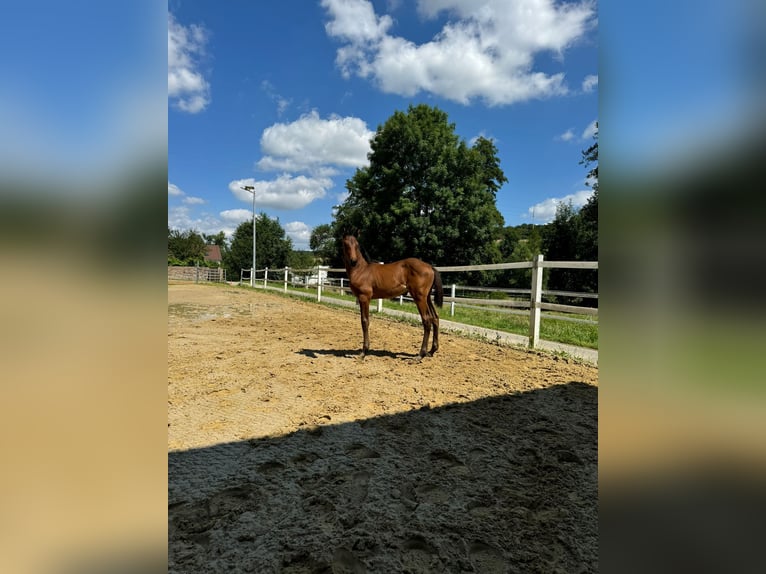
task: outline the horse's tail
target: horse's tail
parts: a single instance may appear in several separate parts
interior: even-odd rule
[[[434,272],[434,278],[432,286],[435,290],[434,299],[435,304],[439,307],[442,307],[443,303],[443,287],[442,282],[439,271],[435,268],[433,268]]]

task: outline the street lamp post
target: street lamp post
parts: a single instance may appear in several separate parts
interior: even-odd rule
[[[247,185],[240,188],[253,194],[253,250],[252,259],[251,282],[251,287],[255,287],[255,278],[254,278],[256,266],[256,212],[255,195],[254,186]]]

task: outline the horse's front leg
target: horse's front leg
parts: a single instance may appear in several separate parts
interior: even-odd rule
[[[362,332],[363,332],[363,344],[361,356],[363,358],[370,348],[369,331],[369,306],[370,302],[369,298],[360,296],[358,300],[360,308]]]

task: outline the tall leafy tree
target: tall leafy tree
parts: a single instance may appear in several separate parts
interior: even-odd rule
[[[580,164],[585,166],[586,168],[593,165],[587,175],[588,181],[594,192],[598,192],[598,122],[595,123],[595,132],[593,137],[595,141],[587,149],[582,152],[582,157]]]
[[[487,263],[499,260],[500,254],[496,242],[503,228],[503,219],[495,204],[496,194],[506,179],[499,165],[496,147],[492,141],[481,137],[470,147],[455,134],[455,125],[448,122],[447,114],[437,108],[422,104],[409,107],[406,112],[397,111],[378,129],[372,141],[369,166],[358,169],[352,178],[347,181],[348,198],[337,210],[335,229],[336,238],[347,232],[358,232],[360,243],[374,257],[383,261],[413,256],[442,265]]]
[[[308,269],[314,267],[317,263],[316,258],[311,251],[300,251],[292,250],[288,258],[288,266],[295,269]]]
[[[499,246],[503,262],[521,262],[530,261],[538,254],[542,252],[542,237],[539,226],[531,224],[522,224],[517,226],[504,228]],[[508,270],[498,273],[498,284],[511,287],[528,289],[531,284],[531,269],[523,269],[519,270]]]
[[[547,227],[543,243],[543,249],[546,257],[550,260],[567,260],[598,261],[598,124],[596,124],[595,142],[586,150],[582,152],[583,157],[580,163],[591,168],[587,175],[589,186],[595,191],[578,213],[570,204],[562,204],[558,206],[555,219]],[[552,269],[548,283],[550,289],[584,292],[598,292],[598,273],[591,271],[560,269]]]
[[[203,263],[205,252],[205,241],[201,234],[194,230],[179,230],[168,227],[168,264],[191,265]]]
[[[322,263],[332,265],[339,264],[338,257],[338,250],[334,234],[334,230],[332,224],[319,224],[312,231],[309,245],[316,258],[322,261]]]
[[[591,168],[587,175],[587,183],[593,189],[593,193],[579,212],[582,225],[579,253],[583,259],[594,261],[598,260],[598,199],[599,193],[598,170],[598,123],[596,123],[596,131],[594,135],[594,143],[586,150],[582,152],[583,156],[580,164]]]
[[[210,245],[217,245],[223,249],[226,245],[226,236],[224,231],[221,231],[216,234],[202,234],[205,241]]]
[[[282,268],[288,265],[289,257],[292,250],[292,240],[285,233],[277,218],[271,219],[264,212],[256,216],[256,269],[262,269],[266,267],[273,269]],[[250,269],[252,265],[253,243],[253,225],[252,220],[247,220],[239,225],[233,234],[230,248],[223,255],[228,277],[239,277],[241,269]]]
[[[546,259],[552,260],[567,261],[581,260],[578,250],[580,238],[581,222],[577,212],[571,202],[561,203],[557,206],[556,215],[553,221],[547,225],[542,244],[544,254]],[[579,291],[579,275],[586,272],[578,270],[554,268],[550,270],[549,289],[557,290]]]

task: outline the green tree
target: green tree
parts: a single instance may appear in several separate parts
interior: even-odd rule
[[[531,261],[535,255],[542,253],[542,237],[539,226],[531,224],[522,224],[517,226],[504,228],[499,247],[504,262],[522,262]],[[510,287],[528,289],[531,284],[531,269],[523,269],[519,270],[507,270],[498,274],[498,284]]]
[[[314,267],[316,264],[316,257],[311,251],[300,251],[292,250],[288,258],[288,266],[295,269],[306,269]]]
[[[200,264],[204,261],[205,249],[206,243],[201,234],[194,230],[187,230],[183,231],[168,227],[168,263],[178,265],[191,265]]]
[[[495,204],[496,194],[506,179],[499,165],[496,147],[492,141],[481,137],[470,147],[454,133],[455,125],[448,122],[447,114],[437,108],[422,104],[409,107],[407,112],[396,111],[377,131],[371,143],[370,166],[358,169],[346,185],[349,196],[338,209],[334,228],[336,240],[345,233],[358,231],[359,243],[378,260],[392,260],[413,256],[442,265],[491,263],[501,259],[496,242],[503,228],[503,219]]]
[[[220,231],[219,233],[215,234],[202,234],[204,239],[208,245],[217,245],[223,249],[226,245],[226,237],[224,231]]]
[[[598,122],[595,123],[594,143],[587,149],[582,152],[582,157],[580,164],[588,167],[593,166],[588,173],[587,177],[590,182],[589,184],[596,193],[598,192]]]
[[[335,265],[339,264],[338,257],[339,259],[337,244],[334,235],[334,230],[332,224],[319,224],[312,231],[309,245],[316,258],[326,265]]]
[[[288,260],[292,247],[292,240],[286,234],[279,222],[278,218],[272,219],[262,212],[256,218],[256,269],[262,269],[266,267],[270,269],[282,268],[288,265]],[[240,224],[233,234],[231,244],[224,254],[224,263],[229,277],[239,277],[242,269],[250,269],[252,265],[253,245],[253,220],[247,220]]]
[[[547,260],[571,261],[584,260],[596,260],[590,258],[592,245],[591,240],[580,212],[577,212],[570,203],[559,203],[554,220],[546,226],[542,248]],[[597,273],[593,271],[569,269],[554,268],[550,270],[547,285],[552,290],[558,290],[578,292],[597,292]]]
[[[594,135],[594,143],[586,150],[582,152],[583,156],[580,164],[591,168],[587,175],[587,184],[593,189],[593,193],[589,198],[587,202],[581,209],[579,214],[582,225],[579,252],[584,260],[598,261],[598,198],[599,194],[598,171],[598,123],[596,123],[596,131]],[[597,274],[593,274],[589,285],[597,292]]]
[[[594,136],[594,143],[582,152],[580,164],[590,168],[587,177],[587,184],[594,190],[586,203],[578,212],[569,204],[563,204],[558,206],[555,218],[547,227],[542,247],[547,260],[565,260],[598,261],[598,123]],[[598,292],[598,273],[593,271],[561,269],[551,269],[548,284],[551,290],[563,290],[581,292]],[[589,298],[586,303],[594,303]]]
[[[579,228],[579,219],[576,211],[571,202],[558,204],[554,220],[546,226],[546,231],[543,238],[542,249],[546,260],[571,261],[579,259],[577,251]],[[569,269],[553,268],[546,272],[548,276],[547,287],[552,290],[573,291],[579,291],[581,275],[586,271]]]

